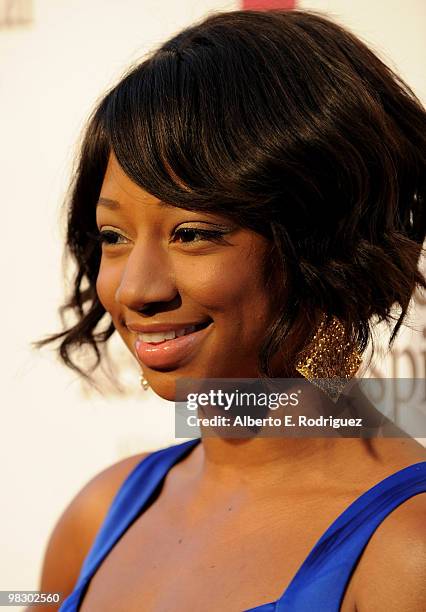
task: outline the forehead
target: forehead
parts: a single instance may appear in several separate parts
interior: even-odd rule
[[[113,210],[118,208],[117,203],[124,206],[131,204],[145,204],[170,207],[132,181],[125,173],[119,164],[113,152],[109,156],[108,163],[101,188],[99,199],[98,206],[108,208]]]
[[[189,211],[185,209],[163,201],[145,190],[130,179],[120,165],[115,155],[111,151],[96,207],[97,215],[104,211],[116,211],[130,219],[139,216],[147,216],[162,220],[166,219],[172,221],[181,216],[185,211],[195,215],[201,215],[207,219],[217,220],[221,216],[211,212],[205,212]]]

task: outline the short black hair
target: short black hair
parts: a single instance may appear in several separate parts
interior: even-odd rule
[[[426,167],[426,111],[409,87],[358,38],[323,15],[310,11],[240,11],[216,13],[177,34],[128,72],[100,101],[87,124],[68,204],[67,250],[77,266],[72,291],[59,312],[74,312],[78,322],[35,344],[39,346],[60,339],[59,353],[64,363],[90,379],[70,356],[74,349],[89,344],[100,364],[99,348],[115,331],[112,323],[102,331],[94,331],[106,313],[95,291],[101,254],[96,235],[95,208],[111,150],[129,178],[149,193],[180,208],[222,214],[270,239],[271,250],[265,270],[265,290],[271,291],[276,305],[276,317],[267,333],[259,357],[259,374],[270,375],[270,360],[297,327],[313,333],[320,316],[337,317],[343,324],[349,340],[363,352],[372,336],[372,321],[395,322],[389,342],[391,348],[416,286],[426,289],[426,282],[418,267],[426,232],[425,193]],[[292,342],[293,358],[303,346]],[[397,318],[391,312],[396,305],[401,309]]]

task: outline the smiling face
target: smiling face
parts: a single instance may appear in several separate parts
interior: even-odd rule
[[[246,378],[258,376],[258,355],[272,312],[264,285],[263,260],[271,245],[266,239],[252,231],[241,228],[222,216],[186,210],[164,204],[131,181],[111,154],[102,186],[97,211],[97,224],[102,240],[102,257],[96,285],[99,299],[112,318],[115,327],[131,352],[140,364],[153,390],[164,399],[174,400],[175,380],[182,377],[197,378]]]

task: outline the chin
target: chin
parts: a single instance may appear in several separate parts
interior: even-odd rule
[[[175,372],[151,372],[146,377],[153,392],[160,397],[165,400],[173,402],[186,400],[186,392],[179,392],[179,388],[176,383],[182,378],[190,378],[190,375],[179,375]],[[200,377],[192,376],[197,379]]]
[[[229,367],[212,368],[202,371],[202,369],[180,368],[178,370],[164,371],[152,370],[144,369],[145,375],[153,392],[163,399],[174,402],[187,400],[187,393],[201,390],[195,381],[200,381],[200,385],[207,379],[251,379],[259,377],[259,372],[256,366],[240,368],[235,368],[235,364],[230,364]],[[184,389],[182,385],[176,384],[183,379],[187,379],[194,380],[194,386],[188,387]]]

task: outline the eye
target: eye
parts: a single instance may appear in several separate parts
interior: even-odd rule
[[[126,244],[127,238],[115,231],[111,230],[102,230],[98,232],[97,238],[101,244],[115,245],[120,244]]]
[[[194,243],[202,241],[207,241],[224,244],[228,244],[224,238],[224,236],[231,230],[209,230],[197,228],[183,227],[185,228],[179,228],[173,232],[172,242],[183,243]]]

